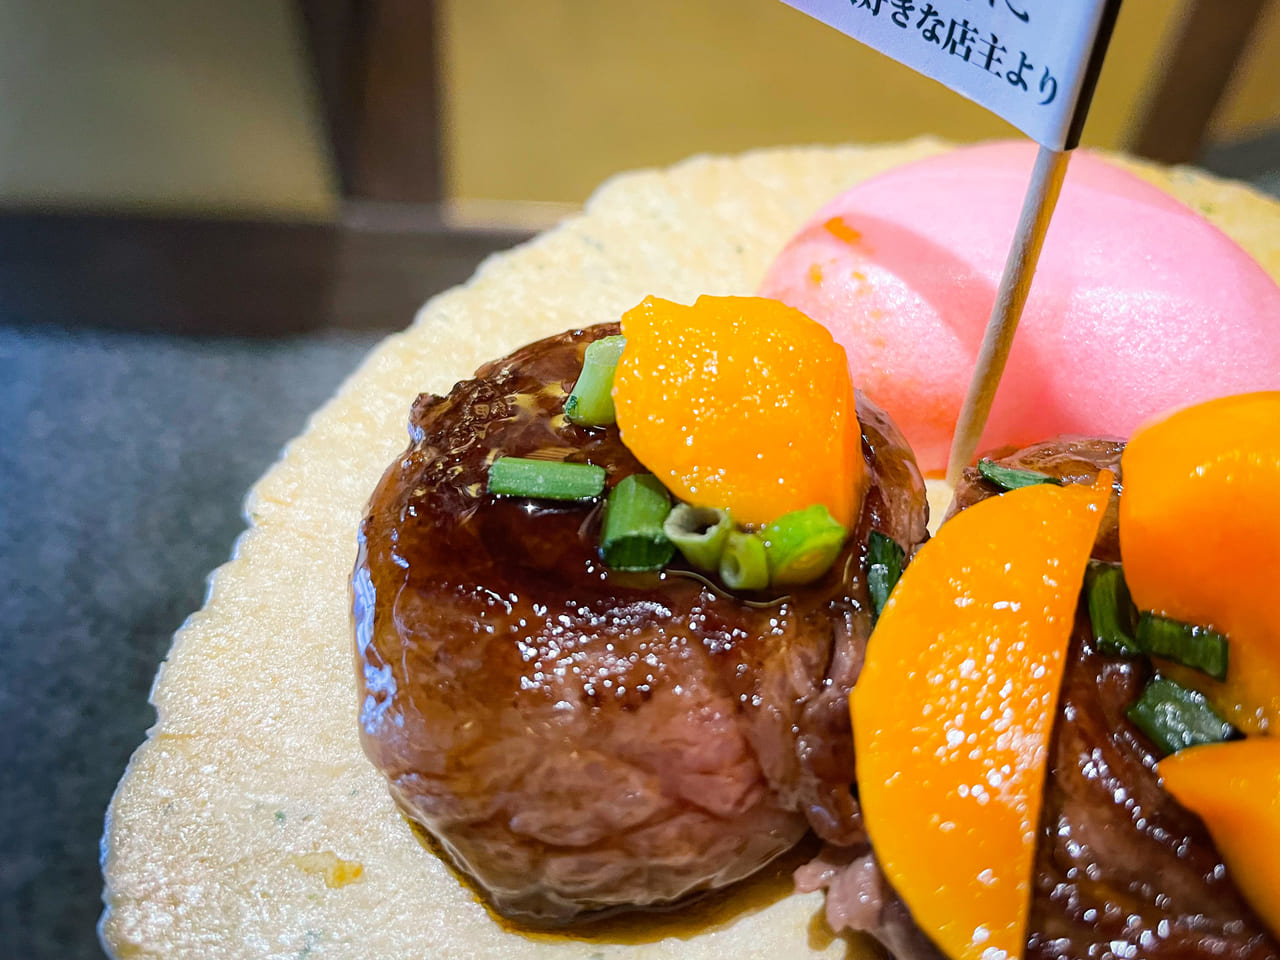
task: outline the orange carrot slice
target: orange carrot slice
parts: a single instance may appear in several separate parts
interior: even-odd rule
[[[1280,738],[1254,737],[1243,740],[1190,748],[1162,760],[1157,768],[1167,790],[1185,806],[1203,819],[1228,866],[1231,876],[1258,915],[1273,931],[1280,932],[1280,860],[1275,856],[1280,847]]]
[[[1275,598],[1280,576],[1280,391],[1232,396],[1186,408],[1140,429],[1129,442],[1121,462],[1125,491],[1120,504],[1120,539],[1126,579],[1138,608],[1190,623],[1210,626],[1230,637],[1230,663],[1226,684],[1217,685],[1199,676],[1184,677],[1207,694],[1225,717],[1246,730],[1258,732],[1280,722],[1280,605]]]
[[[845,528],[851,527],[862,499],[865,468],[846,354],[824,327],[778,301],[753,298],[703,296],[692,307],[650,297],[621,318],[626,344],[615,376],[614,399],[621,438],[635,456],[680,498],[695,505],[725,508],[741,523],[765,523],[791,511],[822,503]]]
[[[1024,946],[1036,839],[1048,750],[1064,663],[1085,568],[1113,481],[1105,471],[1094,486],[1025,487],[979,503],[950,519],[910,564],[894,591],[869,642],[866,663],[851,697],[860,800],[872,844],[887,876],[920,925],[943,951],[957,960],[1020,956]]]

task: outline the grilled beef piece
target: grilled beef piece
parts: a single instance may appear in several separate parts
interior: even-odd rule
[[[811,828],[828,841],[849,845],[863,836],[851,788],[854,772],[847,694],[861,665],[870,622],[864,574],[867,536],[876,527],[911,551],[926,536],[923,484],[907,445],[879,409],[858,399],[870,483],[856,530],[828,576],[786,595],[731,596],[676,563],[663,573],[625,574],[603,568],[597,556],[600,507],[492,497],[485,492],[487,468],[496,456],[532,456],[604,465],[609,485],[642,468],[621,443],[615,428],[581,428],[565,422],[561,408],[590,341],[618,330],[605,324],[539,341],[483,368],[444,397],[421,395],[411,410],[410,445],[377,486],[362,528],[354,584],[356,664],[363,700],[360,716],[362,743],[406,814],[428,829],[503,914],[552,925],[618,906],[658,905],[742,879],[791,847]]]
[[[1258,960],[1280,957],[1280,944],[1243,901],[1204,825],[1162,788],[1154,769],[1162,754],[1128,721],[1124,710],[1137,699],[1152,673],[1148,661],[1106,657],[1095,651],[1087,609],[1083,601],[1078,613],[1062,689],[1041,822],[1026,958],[1030,960],[1052,960],[1111,956],[1176,960],[1207,957]],[[1116,488],[1101,524],[1094,552],[1095,559],[1119,561],[1118,506],[1122,441],[1072,438],[1036,445],[1000,460],[1001,465],[1037,470],[1073,482],[1092,482],[1104,467],[1116,473]],[[968,473],[957,498],[974,496],[974,477]]]
[[[1102,469],[1111,470],[1116,477],[1115,488],[1100,526],[1093,553],[1095,559],[1119,563],[1118,513],[1120,482],[1120,459],[1124,449],[1122,439],[1065,436],[1056,439],[1037,443],[1017,451],[1005,451],[1003,456],[991,456],[998,465],[1043,473],[1068,483],[1083,483],[1092,484]],[[1001,492],[1001,488],[984,479],[976,467],[970,467],[965,470],[946,518],[973,504]]]
[[[866,932],[874,936],[899,960],[947,960],[914,921],[904,903],[888,883],[868,844],[863,843],[850,847],[838,847],[827,843],[815,859],[795,871],[794,880],[797,891],[803,893],[826,890],[825,915],[828,926],[834,931],[852,930]]]
[[[1050,960],[1112,956],[1177,960],[1208,957],[1259,960],[1280,957],[1280,945],[1242,899],[1203,823],[1164,791],[1154,770],[1161,755],[1124,715],[1152,674],[1148,663],[1106,657],[1094,651],[1087,610],[1078,612],[1070,663],[1066,672],[1041,821],[1026,958]]]
[[[1256,960],[1280,957],[1280,944],[1243,901],[1203,824],[1162,789],[1154,769],[1161,755],[1124,715],[1152,674],[1148,662],[1105,657],[1095,651],[1087,611],[1083,603],[1077,613],[1052,746],[1036,856],[1026,960],[1086,960],[1135,957],[1170,960],[1211,957]],[[1039,444],[998,459],[1000,465],[1035,470],[1072,482],[1092,482],[1103,467],[1116,473],[1119,490],[1119,462],[1124,443],[1112,440],[1068,438]],[[881,908],[866,927],[904,960],[937,960],[936,947],[904,936],[904,907],[882,876],[878,878]],[[1118,496],[1113,494],[1095,545],[1094,558],[1118,561]],[[953,513],[999,492],[970,468],[957,491]],[[852,884],[827,877],[828,897]],[[851,913],[853,905],[836,905],[834,917]]]

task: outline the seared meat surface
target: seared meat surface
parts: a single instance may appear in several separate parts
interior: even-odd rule
[[[1111,470],[1116,477],[1116,487],[1100,526],[1093,553],[1095,559],[1113,562],[1120,561],[1118,514],[1120,482],[1120,461],[1125,443],[1119,439],[1087,437],[1061,437],[1053,440],[1044,441],[993,459],[998,465],[1040,472],[1066,482],[1092,484],[1102,469]],[[1000,493],[1000,488],[984,479],[975,466],[965,470],[947,518],[979,501]]]
[[[537,342],[483,368],[444,397],[422,395],[412,409],[409,448],[387,471],[370,501],[353,581],[362,743],[407,815],[427,828],[503,913],[540,923],[565,923],[582,914],[623,905],[658,905],[747,876],[790,847],[810,828],[829,841],[847,845],[863,836],[851,785],[855,773],[846,697],[860,668],[870,621],[864,576],[866,538],[873,527],[893,537],[909,552],[925,537],[924,487],[908,447],[881,411],[860,398],[859,412],[871,482],[856,532],[827,577],[784,595],[732,596],[676,565],[661,574],[623,574],[603,568],[597,555],[600,506],[496,498],[484,493],[488,466],[496,456],[532,456],[604,465],[610,485],[641,468],[611,428],[581,428],[565,422],[561,409],[591,339],[618,332],[616,325],[602,325]]]
[[[1154,769],[1161,755],[1124,715],[1152,675],[1150,663],[1104,656],[1095,651],[1086,605],[1077,614],[1052,747],[1037,851],[1026,960],[1087,960],[1135,957],[1169,960],[1212,957],[1257,960],[1280,957],[1280,945],[1243,901],[1203,823],[1162,789]],[[997,460],[1001,465],[1043,472],[1070,482],[1092,482],[1104,467],[1115,472],[1119,491],[1122,441],[1087,438],[1065,438],[1036,445]],[[863,904],[828,904],[828,917],[854,916],[903,960],[937,960],[939,952],[922,938],[911,939],[904,924],[905,908],[881,875],[868,880],[866,859],[856,877]],[[1104,517],[1094,550],[1095,559],[1119,561],[1117,492]],[[953,513],[999,492],[971,467],[958,488]],[[851,879],[823,876],[830,897],[855,886]],[[876,910],[866,909],[866,890],[874,891]]]
[[[1200,958],[1278,958],[1280,946],[1242,899],[1203,823],[1161,788],[1154,769],[1161,755],[1123,714],[1152,676],[1148,663],[1107,657],[1094,652],[1087,610],[1078,613],[1070,666],[1066,672],[1040,830],[1027,957],[1048,960],[1103,957]]]
[[[1153,674],[1148,661],[1110,658],[1095,652],[1087,609],[1082,602],[1078,613],[1062,691],[1041,822],[1026,957],[1030,960],[1070,960],[1110,956],[1172,959],[1213,957],[1258,960],[1280,957],[1280,946],[1242,899],[1203,823],[1162,789],[1154,769],[1161,755],[1124,714]],[[1073,482],[1092,482],[1102,468],[1113,470],[1120,487],[1120,441],[1079,438],[1038,444],[998,461],[1003,465],[1036,470]],[[1099,531],[1093,557],[1109,561],[1119,561],[1118,495],[1113,495]],[[969,471],[956,497],[966,504],[996,492]]]

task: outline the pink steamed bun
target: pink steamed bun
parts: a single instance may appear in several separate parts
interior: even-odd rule
[[[1280,387],[1280,289],[1250,257],[1218,229],[1150,184],[1083,151],[1072,159],[1023,318],[979,449],[1027,443],[1065,433],[1128,436],[1140,422],[1171,407],[1227,394]],[[966,148],[907,165],[859,184],[824,207],[779,254],[762,283],[760,294],[782,300],[825,324],[847,350],[855,383],[896,418],[926,472],[941,472],[1030,176],[1035,149],[1031,143],[1000,143]]]

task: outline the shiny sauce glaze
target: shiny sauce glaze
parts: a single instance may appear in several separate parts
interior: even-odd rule
[[[1074,630],[1051,753],[1038,845],[1026,959],[1035,960],[1138,957],[1171,960],[1212,957],[1257,960],[1280,957],[1280,946],[1243,900],[1204,825],[1163,789],[1154,768],[1162,755],[1128,719],[1124,710],[1137,699],[1153,672],[1149,662],[1105,656],[1095,651],[1087,609],[1082,600]],[[1123,441],[1093,438],[1069,438],[1034,445],[998,460],[1004,466],[1041,471],[1069,482],[1091,483],[1104,467],[1116,474],[1116,490],[1099,529],[1094,559],[1119,561],[1118,518]],[[998,491],[971,469],[957,492],[957,506],[967,506]]]
[[[405,813],[428,830],[503,914],[530,922],[556,925],[621,906],[658,906],[744,878],[795,845],[810,829],[827,841],[848,844],[861,840],[846,696],[861,665],[870,620],[864,574],[867,535],[875,527],[910,551],[926,536],[923,483],[907,445],[883,413],[860,397],[859,413],[871,483],[854,534],[830,574],[790,593],[732,596],[677,563],[661,573],[628,574],[607,570],[597,558],[600,504],[561,504],[491,496],[484,491],[489,463],[505,455],[599,464],[607,469],[607,487],[642,468],[621,443],[615,428],[581,428],[565,421],[562,408],[590,340],[617,332],[617,325],[601,325],[540,341],[484,367],[445,396],[421,395],[412,408],[409,449],[383,475],[364,518],[353,585],[362,743]]]

